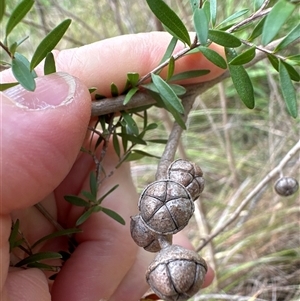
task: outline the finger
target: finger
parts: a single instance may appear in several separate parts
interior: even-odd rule
[[[112,82],[116,84],[121,92],[124,87],[126,80],[126,76],[128,72],[136,72],[143,76],[158,66],[172,37],[167,32],[153,32],[140,34],[126,35],[101,41],[81,47],[68,50],[64,50],[56,54],[56,62],[58,70],[67,72],[79,78],[89,87],[98,87],[97,93],[107,96],[110,96],[110,86]],[[186,81],[185,84],[189,83],[202,82],[210,80],[222,74],[224,70],[216,66],[205,58],[200,52],[195,54],[188,55],[178,60],[175,65],[176,65],[175,73],[178,73],[191,70],[204,69],[210,70],[210,74]],[[222,47],[214,44],[210,47],[224,56],[224,51]],[[179,42],[175,49],[175,53],[184,48],[184,44]]]
[[[2,137],[1,150],[1,160],[5,163],[0,171],[0,176],[5,182],[2,188],[2,205],[0,209],[0,213],[8,213],[13,210],[27,207],[41,200],[53,190],[63,179],[69,171],[77,156],[84,139],[90,116],[90,96],[88,90],[79,80],[68,75],[60,73],[42,77],[36,79],[37,89],[33,92],[29,92],[18,86],[7,90],[1,96],[2,115],[1,130]]]

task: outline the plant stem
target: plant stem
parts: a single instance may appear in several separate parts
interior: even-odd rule
[[[300,149],[300,139],[290,150],[275,168],[270,171],[257,185],[246,197],[241,203],[236,210],[232,213],[230,218],[221,226],[218,228],[207,238],[198,246],[196,250],[198,252],[212,240],[222,232],[233,222],[240,216],[240,214],[253,198],[273,179],[278,175],[293,156],[295,156]]]

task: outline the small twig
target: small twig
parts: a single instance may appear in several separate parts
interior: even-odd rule
[[[197,251],[199,251],[213,239],[223,231],[225,230],[225,228],[237,219],[242,211],[257,194],[277,175],[281,172],[283,168],[289,161],[300,149],[300,139],[290,150],[275,168],[268,173],[248,195],[241,203],[237,208],[232,214],[230,218],[225,222],[225,224],[216,229],[203,243],[198,246]]]
[[[158,166],[156,176],[156,180],[162,179],[166,177],[167,170],[169,166],[174,159],[181,135],[183,130],[177,122],[174,122],[174,124],[171,132],[169,136],[168,141],[166,145]],[[195,95],[194,97],[190,97],[185,101],[183,102],[184,112],[183,118],[182,118],[185,124],[186,123],[188,116],[189,112],[190,112],[192,107],[195,100]]]
[[[123,104],[126,95],[117,96],[119,97],[108,98],[98,101],[93,101],[91,110],[92,116],[96,116],[105,115],[109,113],[115,112],[119,112],[123,110],[128,110],[148,105],[155,104],[156,102],[150,95],[143,92],[137,92],[132,98],[128,104],[124,105]],[[213,80],[203,83],[199,84],[195,84],[186,86],[187,92],[182,98],[183,104],[189,97],[201,94],[203,93],[223,80],[231,76],[227,70],[224,74]],[[245,66],[248,67],[255,65],[259,61],[263,60],[266,56],[266,52],[260,51],[258,50],[256,56],[251,62]],[[263,49],[271,51],[279,44],[282,39],[279,39],[274,41]],[[296,41],[290,44],[291,46],[298,42]]]

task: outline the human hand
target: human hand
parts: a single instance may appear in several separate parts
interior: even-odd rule
[[[138,300],[147,289],[144,273],[153,255],[136,246],[130,236],[129,226],[131,217],[137,210],[137,195],[131,179],[129,165],[124,164],[109,178],[102,185],[98,195],[102,195],[117,183],[119,187],[104,200],[103,204],[121,215],[126,220],[126,226],[122,226],[102,213],[93,214],[82,226],[83,233],[76,235],[78,246],[69,260],[65,263],[54,282],[49,285],[46,275],[38,269],[9,269],[10,258],[8,239],[11,228],[11,219],[19,219],[21,231],[30,243],[54,231],[54,227],[32,206],[40,202],[59,223],[66,228],[73,227],[81,212],[80,208],[71,205],[64,200],[65,194],[78,194],[82,190],[88,190],[89,174],[94,167],[93,157],[80,152],[80,147],[88,142],[87,127],[90,121],[91,100],[87,87],[97,87],[97,93],[110,97],[110,85],[113,81],[121,91],[125,84],[127,72],[137,72],[142,76],[157,66],[170,40],[170,36],[163,32],[123,36],[106,40],[82,47],[59,52],[54,51],[58,73],[36,78],[37,90],[29,93],[19,86],[10,89],[1,94],[1,169],[0,250],[1,269],[0,273],[0,292],[1,300],[8,301],[22,300],[27,301],[97,301],[102,299],[112,301],[129,301]],[[210,69],[211,73],[200,78],[188,80],[192,83],[209,80],[219,76],[223,71],[204,59],[201,54],[193,54],[176,61],[176,72],[198,69]],[[56,251],[67,249],[65,239],[54,239],[44,245],[41,250]],[[113,149],[109,147],[104,160],[104,170],[112,170],[118,161]],[[189,242],[181,235],[174,235],[175,243],[191,248]],[[10,70],[1,73],[1,82],[14,81]],[[206,275],[205,286],[209,285],[214,277],[211,268]],[[221,48],[213,46],[218,52],[223,53]],[[177,51],[184,46],[178,44]]]

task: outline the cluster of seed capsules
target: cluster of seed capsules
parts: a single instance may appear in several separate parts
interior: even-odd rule
[[[148,283],[157,296],[166,301],[182,301],[187,300],[199,291],[203,283],[207,268],[206,261],[195,252],[176,245],[172,245],[172,235],[182,230],[188,223],[194,211],[194,201],[198,198],[204,187],[203,173],[200,167],[186,160],[178,159],[169,166],[167,173],[167,179],[158,180],[148,185],[141,194],[138,205],[140,213],[131,218],[131,235],[134,241],[141,247],[150,252],[158,252],[154,260],[149,266],[146,272],[146,279]]]

